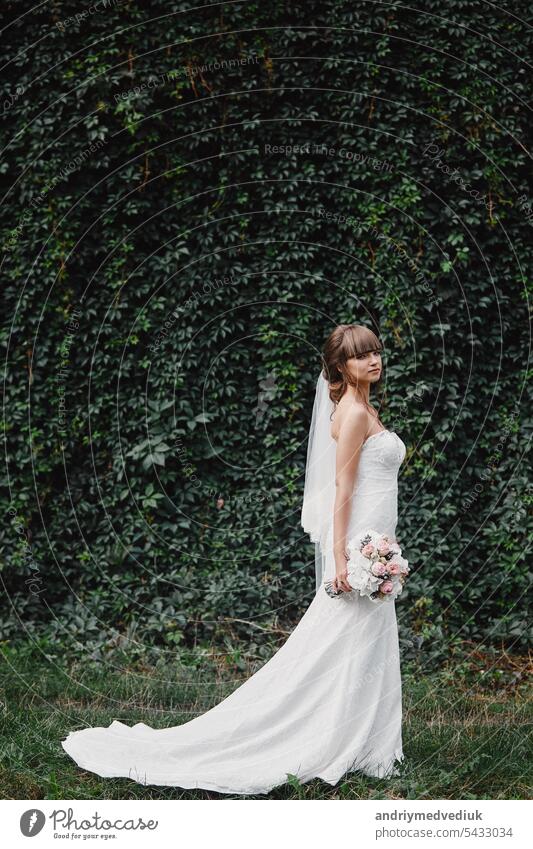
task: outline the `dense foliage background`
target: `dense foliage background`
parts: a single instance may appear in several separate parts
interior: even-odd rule
[[[0,635],[5,640],[31,639],[98,657],[119,644],[133,652],[179,650],[213,642],[268,653],[270,637],[283,636],[305,610],[314,594],[314,550],[299,525],[308,431],[321,345],[338,322],[376,324],[386,346],[384,391],[374,400],[386,425],[399,433],[409,449],[401,470],[398,536],[415,571],[398,606],[403,655],[437,660],[451,640],[470,639],[521,646],[528,640],[525,595],[529,580],[526,455],[532,419],[526,396],[530,354],[528,270],[533,218],[528,184],[528,65],[533,38],[525,21],[490,3],[452,0],[439,4],[362,3],[340,0],[199,5],[159,0],[150,3],[101,1],[90,7],[69,2],[3,3],[2,229],[7,487],[2,497],[1,556],[5,595]]]

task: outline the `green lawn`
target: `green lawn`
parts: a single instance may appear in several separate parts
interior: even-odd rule
[[[103,779],[79,769],[59,744],[68,731],[88,725],[107,725],[115,718],[129,724],[141,721],[159,728],[179,724],[208,709],[235,688],[246,676],[233,665],[206,659],[195,667],[176,669],[176,664],[150,666],[139,661],[128,666],[124,657],[99,664],[76,661],[64,666],[60,653],[48,660],[27,647],[17,648],[4,644],[0,670],[2,726],[1,795],[3,799],[119,799],[242,798],[208,792],[143,786],[128,779]],[[332,787],[318,780],[300,786],[297,781],[280,787],[261,799],[398,798],[415,799],[531,799],[531,700],[527,682],[528,659],[495,651],[488,652],[471,645],[439,671],[429,675],[411,665],[403,664],[404,750],[406,760],[400,777],[387,780],[372,779],[356,774]]]

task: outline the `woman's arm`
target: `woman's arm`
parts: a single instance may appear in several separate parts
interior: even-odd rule
[[[367,428],[367,412],[363,409],[355,406],[349,408],[346,412],[346,416],[340,427],[336,451],[336,472],[335,483],[336,491],[334,507],[334,540],[333,544],[336,572],[334,583],[335,588],[350,592],[351,588],[347,580],[346,545],[346,537],[351,511],[353,491],[360,453]]]

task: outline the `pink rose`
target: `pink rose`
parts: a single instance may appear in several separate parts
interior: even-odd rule
[[[397,575],[401,573],[400,572],[401,568],[399,564],[395,562],[391,562],[393,563],[390,563],[388,568],[389,574],[393,575]]]
[[[373,554],[374,550],[374,546],[370,543],[368,543],[361,549],[361,553],[366,557],[370,557]]]
[[[372,565],[371,572],[376,576],[380,576],[384,575],[387,571],[387,568],[382,564],[378,562],[377,562]]]
[[[378,548],[378,551],[379,555],[385,555],[389,553],[390,549],[390,547],[388,543],[384,542],[385,543],[380,544]]]
[[[382,582],[379,587],[380,592],[387,594],[391,593],[393,589],[393,585],[392,581],[388,580]]]

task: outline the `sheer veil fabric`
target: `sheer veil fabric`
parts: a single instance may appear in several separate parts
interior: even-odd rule
[[[295,775],[302,784],[316,777],[332,785],[351,772],[359,771],[371,777],[390,778],[399,774],[398,763],[402,761],[402,702],[398,632],[394,600],[376,604],[352,591],[332,600],[320,584],[298,624],[273,657],[228,696],[206,712],[183,724],[155,729],[142,721],[130,726],[116,719],[108,727],[89,727],[71,731],[61,743],[66,753],[82,768],[103,777],[124,777],[141,784],[201,788],[228,794],[250,795],[265,794]],[[407,449],[396,433],[385,430],[368,438],[362,446],[353,493],[348,532],[350,536],[370,527],[379,532],[395,535],[397,516],[397,475]],[[331,452],[327,390],[327,382],[318,378],[308,452],[302,522],[320,553],[321,580],[330,579],[335,574],[330,508],[334,482],[334,456]]]
[[[332,521],[335,496],[335,466],[336,444],[330,433],[334,405],[329,396],[329,384],[321,372],[317,380],[308,442],[305,479],[301,519],[301,524],[315,546],[315,576],[316,590],[320,587],[325,569],[326,543]]]

